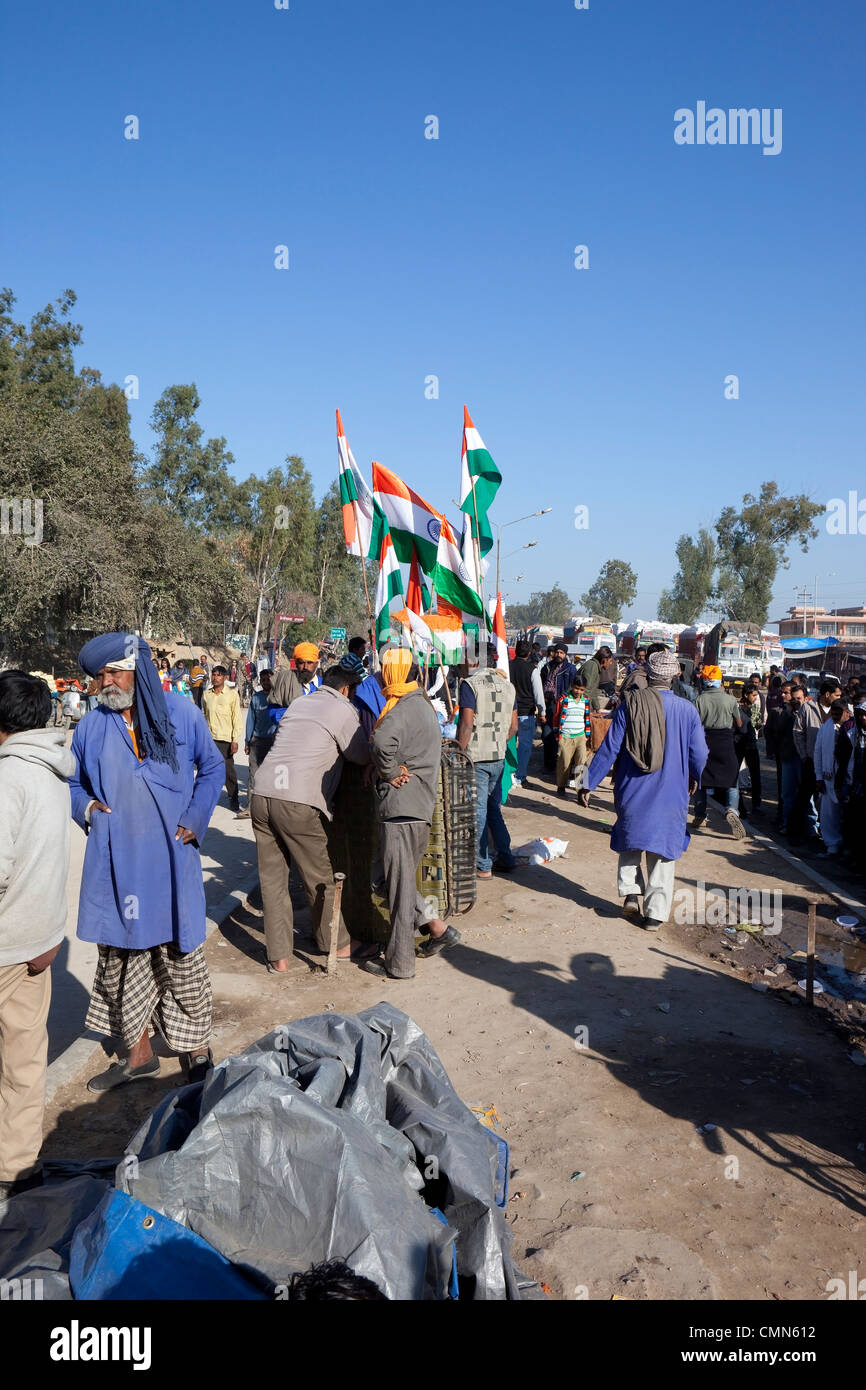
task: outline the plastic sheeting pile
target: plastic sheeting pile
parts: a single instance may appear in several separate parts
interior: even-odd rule
[[[239,1055],[226,1058],[199,1084],[174,1091],[148,1116],[117,1163],[47,1165],[47,1183],[0,1206],[0,1278],[42,1279],[42,1298],[182,1297],[276,1297],[292,1274],[339,1257],[395,1300],[460,1298],[499,1299],[540,1297],[540,1289],[510,1261],[510,1231],[502,1212],[507,1196],[508,1151],[505,1142],[481,1125],[456,1094],[434,1049],[412,1019],[384,1003],[358,1015],[323,1014],[281,1026]]]

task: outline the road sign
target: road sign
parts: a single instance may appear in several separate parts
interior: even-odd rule
[[[277,621],[280,623],[302,623],[306,621],[305,617],[302,615],[297,615],[277,614]]]
[[[347,631],[345,627],[332,627],[330,631],[330,639],[333,641],[346,639]]]

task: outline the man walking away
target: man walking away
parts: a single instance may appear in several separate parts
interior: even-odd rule
[[[487,669],[479,669],[478,662],[467,662],[466,670],[475,669],[461,681],[458,700],[459,710],[457,741],[460,747],[467,751],[475,767],[477,793],[477,877],[490,878],[493,870],[506,873],[513,871],[515,862],[511,849],[510,837],[502,815],[502,782],[507,744],[517,728],[517,712],[514,687],[496,667],[496,649],[489,645],[486,649]],[[491,860],[488,848],[492,837],[497,859]]]
[[[258,767],[251,807],[263,903],[268,969],[273,973],[286,973],[293,946],[293,915],[289,887],[290,868],[293,862],[302,880],[310,909],[318,951],[327,955],[334,902],[334,872],[328,848],[328,826],[331,821],[345,758],[362,766],[370,763],[370,751],[349,696],[359,677],[358,670],[346,669],[340,662],[326,671],[321,687],[306,698],[295,699],[281,719],[270,751]],[[337,956],[344,960],[352,954],[352,941],[340,916]]]
[[[266,668],[260,672],[261,689],[253,693],[247,713],[245,733],[245,752],[248,757],[248,800],[247,809],[239,813],[239,818],[246,819],[251,818],[250,803],[254,788],[254,780],[256,770],[271,748],[279,724],[271,717],[269,701],[272,682],[272,672]]]
[[[204,952],[206,913],[200,847],[220,791],[224,765],[201,714],[190,699],[164,693],[146,641],[118,631],[91,639],[79,653],[79,665],[99,683],[100,707],[78,725],[71,745],[76,767],[71,783],[72,816],[87,835],[78,918],[78,938],[98,944],[99,956],[85,1027],[123,1040],[129,1056],[88,1081],[88,1090],[101,1091],[160,1072],[148,1035],[157,1030],[173,1052],[184,1054],[191,1082],[201,1079],[210,1063],[212,993]]]
[[[51,965],[63,941],[66,917],[66,882],[69,860],[70,793],[67,780],[75,770],[75,760],[65,746],[65,730],[45,727],[51,713],[51,694],[45,682],[19,670],[0,672],[0,1202],[36,1182],[36,1161],[41,1150],[48,1040],[46,1023],[51,995]]]
[[[624,899],[623,914],[637,920],[640,914],[639,894],[644,894],[644,928],[654,932],[669,919],[675,876],[675,863],[688,847],[687,818],[690,791],[697,787],[707,759],[707,744],[695,706],[673,695],[670,686],[679,669],[675,654],[666,651],[653,654],[648,660],[648,689],[629,692],[614,714],[608,734],[592,760],[584,783],[588,792],[597,788],[618,758],[614,795],[617,818],[610,840],[611,848],[618,852],[618,895]],[[647,873],[644,877],[641,861],[646,852]]]
[[[234,763],[234,755],[238,749],[242,728],[242,713],[237,689],[227,685],[227,669],[221,665],[215,665],[212,672],[212,688],[204,693],[202,705],[203,714],[212,737],[225,762],[225,786],[230,808],[236,815],[240,814],[238,779]]]
[[[366,959],[360,968],[379,977],[409,979],[415,976],[415,930],[430,935],[422,954],[428,957],[459,942],[461,934],[438,917],[417,891],[417,872],[428,842],[438,787],[442,746],[441,728],[429,700],[419,685],[411,654],[404,650],[385,651],[382,662],[383,689],[387,701],[373,733],[371,749],[377,780],[376,786],[380,824],[380,860],[373,870],[374,886],[383,886],[388,896],[391,932],[383,960]]]
[[[568,781],[586,766],[587,750],[591,736],[590,709],[583,676],[576,673],[572,681],[571,691],[559,699],[554,716],[554,727],[558,742],[558,753],[556,769],[557,793],[559,797],[566,797]]]
[[[704,666],[702,672],[705,688],[696,701],[695,708],[703,727],[708,753],[700,787],[695,793],[693,829],[697,829],[706,821],[708,792],[723,793],[726,804],[726,819],[735,837],[743,840],[747,835],[738,813],[739,803],[738,783],[739,763],[734,744],[734,733],[742,728],[742,718],[737,700],[722,689],[722,672],[718,666]]]
[[[537,720],[545,717],[545,701],[539,672],[530,659],[530,645],[524,640],[519,640],[515,648],[515,657],[510,663],[510,679],[516,691],[518,740],[517,767],[515,782],[525,788]]]

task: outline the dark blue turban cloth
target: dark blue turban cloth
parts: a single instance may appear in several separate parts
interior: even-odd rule
[[[157,668],[153,665],[151,649],[142,637],[121,632],[114,632],[95,637],[82,648],[78,660],[83,671],[93,678],[103,667],[135,655],[134,692],[139,728],[139,741],[143,754],[155,761],[169,764],[174,772],[178,771],[177,749],[175,731],[170,719],[166,697]]]

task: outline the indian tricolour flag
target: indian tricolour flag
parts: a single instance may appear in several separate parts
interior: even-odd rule
[[[373,494],[387,519],[395,551],[401,563],[409,565],[416,555],[421,569],[426,575],[432,575],[436,562],[442,515],[394,473],[377,462],[372,463]]]
[[[474,616],[483,616],[483,609],[472,545],[467,546],[465,559],[453,528],[443,515],[441,522],[436,564],[431,577],[436,591],[439,612],[449,611],[457,615],[468,614]]]
[[[400,565],[389,531],[386,524],[381,543],[379,558],[379,570],[374,603],[376,618],[376,630],[377,646],[388,641],[391,634],[391,616],[394,611],[405,607],[405,603]]]
[[[375,535],[374,519],[375,514],[373,493],[360,473],[347,442],[339,409],[336,412],[340,493],[345,541],[348,553],[366,558],[375,558],[381,540]]]
[[[501,593],[498,594],[494,612],[492,616],[492,636],[497,652],[497,667],[508,677],[510,666]]]
[[[471,519],[473,536],[478,540],[481,556],[485,555],[492,548],[493,538],[488,513],[502,480],[499,472],[469,414],[468,410],[464,405],[464,425],[462,449],[460,507]]]

